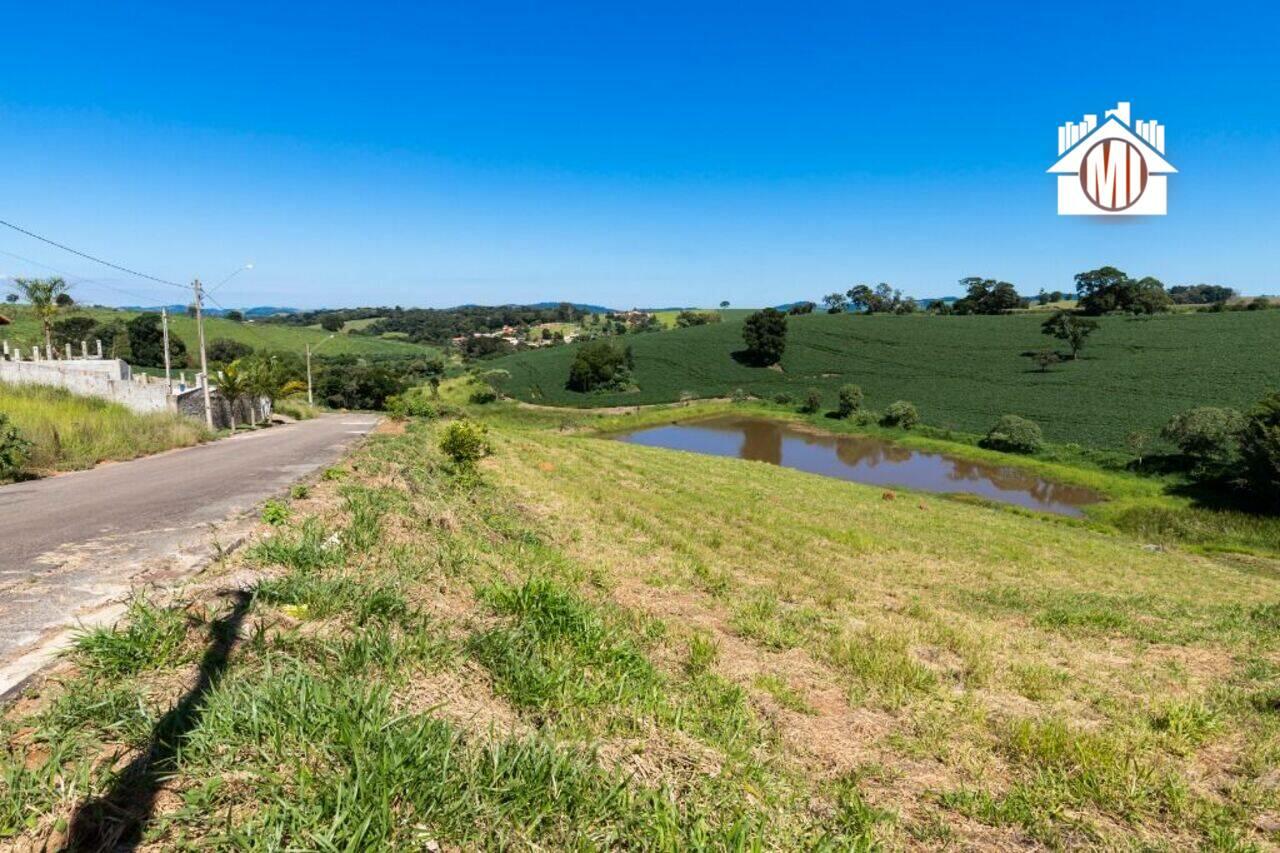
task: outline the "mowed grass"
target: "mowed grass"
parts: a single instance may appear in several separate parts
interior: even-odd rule
[[[831,315],[819,314],[788,318],[789,335],[780,370],[744,366],[730,356],[743,347],[741,320],[731,319],[713,325],[623,338],[634,354],[636,392],[585,394],[568,391],[564,386],[576,345],[511,355],[492,363],[512,374],[503,389],[522,400],[555,405],[587,407],[671,402],[686,393],[701,397],[727,396],[737,388],[766,399],[785,392],[798,401],[809,387],[822,391],[826,406],[834,408],[838,387],[851,382],[863,387],[869,407],[881,409],[899,398],[914,402],[927,425],[983,434],[1001,414],[1013,413],[1037,421],[1050,441],[1123,450],[1126,436],[1138,429],[1154,434],[1173,415],[1190,407],[1212,405],[1246,408],[1280,383],[1280,311],[1212,314],[1173,314],[1147,318],[1105,317],[1078,361],[1063,363],[1042,374],[1022,354],[1057,342],[1040,334],[1041,316],[964,317]]]
[[[317,327],[306,327],[260,322],[235,322],[217,317],[205,317],[206,342],[224,338],[247,344],[257,350],[285,351],[301,354],[308,342],[313,348],[332,334]],[[437,350],[411,343],[358,335],[338,334],[323,348],[322,355],[389,356],[409,356],[437,352]],[[44,346],[40,324],[26,307],[6,305],[0,311],[14,322],[12,326],[0,327],[0,338],[22,346],[27,354],[32,345]],[[198,337],[195,319],[182,315],[170,315],[170,330],[183,340],[189,353],[197,353]],[[60,316],[89,316],[100,322],[129,321],[138,313],[99,308],[77,308]]]
[[[496,453],[475,471],[454,468],[437,450],[442,425],[411,421],[401,434],[381,434],[291,505],[287,520],[220,568],[240,582],[258,577],[238,604],[217,596],[217,578],[171,602],[139,601],[119,627],[86,633],[53,681],[6,712],[0,761],[0,837],[61,847],[97,814],[142,821],[140,837],[149,848],[422,849],[716,849],[1035,848],[1252,849],[1280,844],[1280,564],[1272,560],[1144,550],[1138,542],[1069,523],[948,501],[898,495],[766,465],[676,453],[566,433],[535,420],[488,418]],[[138,754],[155,756],[140,774],[119,769]],[[184,695],[203,664],[206,689]]]
[[[100,462],[125,460],[174,448],[193,445],[208,438],[208,433],[197,421],[174,414],[139,414],[117,404],[94,398],[75,395],[65,390],[44,386],[17,386],[0,383],[0,412],[6,413],[32,447],[19,475],[33,476],[92,467]]]

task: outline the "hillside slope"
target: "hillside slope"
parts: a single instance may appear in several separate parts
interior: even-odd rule
[[[1050,440],[1118,449],[1132,430],[1156,431],[1172,414],[1197,405],[1247,406],[1280,382],[1280,311],[1217,314],[1178,314],[1139,319],[1106,317],[1077,362],[1066,362],[1040,374],[1024,353],[1056,342],[1040,334],[1040,316],[967,317],[816,315],[789,318],[789,339],[781,370],[747,367],[730,355],[742,347],[741,320],[622,339],[634,350],[637,392],[582,394],[564,388],[574,346],[515,354],[492,363],[512,374],[505,390],[520,399],[547,404],[590,407],[674,401],[685,391],[701,397],[728,395],[737,387],[763,398],[786,392],[798,398],[808,388],[818,388],[830,406],[840,385],[849,382],[861,385],[871,407],[882,408],[898,398],[915,402],[927,424],[983,433],[1000,414],[1016,413],[1040,422]]]
[[[221,338],[231,339],[251,346],[258,350],[276,350],[302,353],[306,344],[316,345],[330,337],[329,333],[318,328],[258,323],[244,323],[208,316],[205,320],[206,340],[211,341]],[[417,355],[437,350],[416,344],[355,335],[342,334],[326,345],[322,353],[327,356],[347,354],[361,356]],[[13,325],[0,329],[0,337],[27,348],[42,341],[40,326],[28,309],[18,306],[5,306],[4,314],[14,320]],[[125,322],[137,316],[137,312],[100,308],[78,308],[60,316],[89,316],[102,323],[117,319]],[[198,338],[194,319],[184,315],[178,316],[171,315],[171,331],[182,339],[190,352],[195,352]]]

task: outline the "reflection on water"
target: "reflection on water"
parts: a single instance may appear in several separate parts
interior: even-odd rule
[[[1037,510],[1073,516],[1081,515],[1080,506],[1101,500],[1097,494],[1086,488],[1044,480],[1018,468],[993,465],[936,453],[923,452],[865,436],[840,436],[807,432],[784,423],[758,418],[730,416],[708,420],[643,429],[619,437],[629,443],[753,460],[862,483],[913,488],[927,491],[968,493]]]

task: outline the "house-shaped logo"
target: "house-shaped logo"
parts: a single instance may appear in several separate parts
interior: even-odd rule
[[[1130,102],[1119,102],[1115,109],[1105,111],[1103,124],[1099,125],[1096,114],[1085,115],[1082,122],[1068,122],[1058,128],[1058,160],[1047,172],[1058,176],[1058,215],[1165,215],[1167,211],[1167,176],[1178,172],[1165,158],[1165,126],[1153,120],[1130,121]]]

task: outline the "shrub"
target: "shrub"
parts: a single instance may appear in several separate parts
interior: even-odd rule
[[[861,387],[855,384],[846,384],[839,388],[837,414],[842,418],[848,418],[861,408],[864,396]]]
[[[208,344],[207,353],[207,359],[214,362],[229,363],[254,354],[254,348],[250,345],[235,340],[224,338],[215,338]]]
[[[912,428],[919,423],[919,415],[914,405],[907,401],[901,400],[890,404],[886,409],[881,421],[884,426],[895,426],[907,430]]]
[[[1229,408],[1197,407],[1174,416],[1163,428],[1161,434],[1165,439],[1175,444],[1192,465],[1197,474],[1210,476],[1219,474],[1228,469],[1236,460],[1238,451],[1238,437],[1244,425],[1244,417],[1237,411]]]
[[[469,403],[483,405],[495,402],[498,398],[497,392],[492,388],[488,386],[483,386],[475,389],[469,396]]]
[[[731,393],[731,401],[735,403],[743,403],[750,400],[750,394],[745,389],[739,388],[735,388]]]
[[[1029,454],[1036,452],[1043,447],[1043,436],[1039,425],[1034,422],[1016,415],[1003,415],[979,443],[981,447],[1004,452]]]
[[[447,426],[439,443],[440,450],[460,467],[469,467],[479,460],[492,453],[492,447],[488,439],[486,425],[473,421],[462,420],[452,422]]]
[[[792,395],[785,392],[777,393],[773,398],[773,402],[779,405],[789,405],[793,403],[794,399]]]
[[[21,466],[26,459],[31,445],[22,435],[16,426],[12,424],[7,415],[0,411],[0,478],[12,476]]]
[[[821,392],[817,389],[811,388],[806,391],[805,396],[800,406],[801,412],[810,414],[819,411],[822,405],[822,397]]]
[[[285,524],[288,520],[290,516],[290,510],[284,503],[275,499],[267,501],[264,505],[261,515],[262,521],[273,526],[279,526]]]

